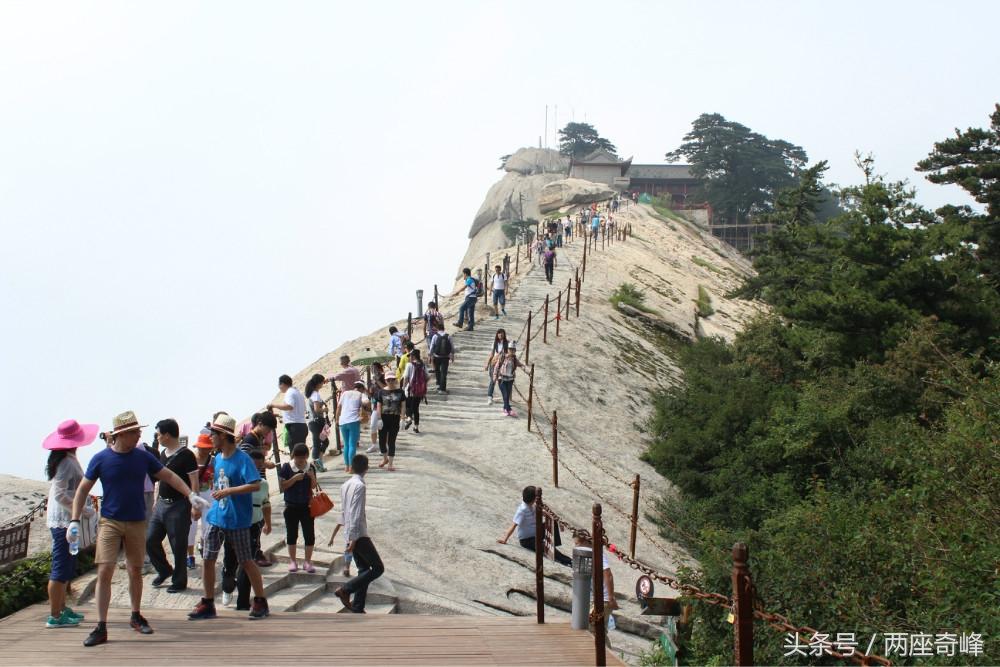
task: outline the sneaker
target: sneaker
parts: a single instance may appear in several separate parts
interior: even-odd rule
[[[196,568],[195,557],[191,555],[187,557],[187,569],[192,570]]]
[[[515,411],[512,409],[507,412],[507,416],[511,417],[515,417],[517,416]]]
[[[414,433],[416,434],[420,434],[420,432],[419,427],[414,427]]]
[[[288,572],[293,573],[297,572],[298,570],[298,565],[296,560],[292,560],[288,568]]]
[[[458,322],[454,322],[453,321],[452,326],[458,328],[458,329],[462,329],[464,325],[463,324],[463,323]]]
[[[269,607],[266,598],[260,597],[254,597],[248,618],[252,620],[261,619],[269,616]]]
[[[316,570],[313,564],[309,561],[305,561],[304,568],[305,572],[309,573],[311,574],[316,572]]]
[[[64,607],[63,613],[75,618],[81,621],[85,619],[84,615],[76,612],[72,609],[68,607]]]
[[[172,585],[165,590],[169,594],[175,594],[183,592],[187,590],[187,586],[181,587]]]
[[[378,451],[379,447],[377,444],[373,444],[366,449],[366,453],[372,453]]]
[[[214,600],[203,598],[195,607],[193,611],[188,614],[188,618],[192,620],[209,619],[216,618],[217,615]]]
[[[232,606],[233,602],[233,597],[234,597],[232,593],[223,592],[222,597],[223,606],[227,607]]]
[[[140,613],[133,613],[130,619],[129,626],[141,634],[148,635],[155,633],[146,620]]]
[[[413,420],[411,418],[407,418],[404,424],[404,430],[408,430],[411,426],[413,424]]]
[[[494,398],[491,396],[489,396],[487,400],[487,405],[493,405],[494,403]]]
[[[147,562],[143,564],[141,572],[143,576],[144,575],[150,574],[155,571],[151,563]]]
[[[261,557],[257,559],[256,558],[255,563],[260,567],[270,567],[275,564],[269,560],[265,557]]]
[[[79,625],[80,620],[74,616],[69,615],[65,609],[64,609],[58,617],[48,616],[46,623],[46,628],[52,629],[56,628],[75,627]]]
[[[502,314],[505,318],[507,315],[506,310],[505,309],[501,311]]]
[[[324,465],[321,459],[314,459],[313,464],[318,472],[325,472],[326,470]]]
[[[509,416],[510,415],[510,411],[506,409],[503,409],[503,414],[504,412],[505,416]]]
[[[152,580],[152,584],[153,588],[159,588],[163,586],[164,582],[172,576],[172,572],[164,575],[159,574]]]
[[[106,627],[99,624],[88,636],[82,644],[86,647],[93,647],[107,642],[107,632]]]

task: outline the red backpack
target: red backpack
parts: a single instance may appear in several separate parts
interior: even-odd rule
[[[422,398],[426,396],[427,386],[427,374],[426,369],[423,363],[410,362],[414,367],[413,375],[408,386],[410,396],[418,398]]]

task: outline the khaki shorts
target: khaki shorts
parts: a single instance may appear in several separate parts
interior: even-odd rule
[[[124,546],[126,563],[131,567],[141,568],[145,558],[146,521],[120,521],[101,517],[99,521],[95,552],[95,563],[113,563],[117,561],[120,550]]]

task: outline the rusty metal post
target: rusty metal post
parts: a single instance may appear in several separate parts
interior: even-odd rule
[[[547,330],[549,307],[549,295],[547,294],[545,299],[544,306],[543,334],[543,343],[547,343]]]
[[[581,277],[581,281],[585,280],[586,267],[587,265],[588,247],[590,242],[588,237],[588,240],[584,247],[584,251],[582,263]]]
[[[605,249],[606,227],[607,226],[602,226],[600,231],[601,241],[601,249],[603,250]]]
[[[556,336],[558,337],[560,334],[560,323],[562,307],[562,293],[561,290],[557,296],[556,321]]]
[[[369,365],[366,368],[366,377],[367,385],[370,387],[372,383],[372,367],[373,366]]]
[[[595,665],[602,667],[606,665],[606,639],[607,623],[605,618],[603,568],[603,529],[601,504],[595,503],[592,510],[592,534],[594,610],[592,618],[594,628],[595,650]]]
[[[636,537],[638,521],[640,482],[640,477],[637,473],[632,484],[633,492],[630,538],[629,539],[630,557],[635,558]]]
[[[579,319],[580,307],[580,302],[581,282],[579,277],[576,282],[575,291],[576,295],[575,303],[576,315]]]
[[[566,292],[566,304],[565,319],[568,321],[570,318],[570,308],[572,288],[572,281],[571,277],[568,281]]]
[[[753,665],[753,587],[751,575],[748,564],[748,548],[744,543],[736,542],[732,549],[733,564],[732,579],[732,587],[734,607],[733,612],[735,616],[734,629],[734,665],[741,666]]]
[[[412,341],[412,326],[413,328],[412,321],[412,312],[409,312],[407,319],[407,339]]]
[[[552,433],[552,450],[553,472],[553,483],[555,488],[559,487],[558,480],[558,422],[557,411],[553,409],[552,423],[551,421]]]
[[[535,507],[536,530],[535,537],[535,570],[537,623],[544,624],[544,580],[543,563],[545,528],[542,507],[542,487],[535,487],[536,492]]]
[[[529,392],[527,402],[527,428],[529,432],[531,431],[532,417],[533,395],[534,373],[534,364],[530,364],[529,381]]]
[[[335,431],[336,447],[338,451],[342,451],[341,434],[339,428],[339,420],[336,409],[337,407],[339,390],[335,383],[333,383],[333,410],[332,429]]]
[[[440,309],[439,295],[438,291],[438,287],[435,283],[434,288],[434,301],[437,307]]]
[[[488,307],[488,303],[489,295],[490,290],[486,287],[489,283],[489,264],[487,261],[484,265],[483,281],[482,285],[483,289],[484,307],[484,312]]]
[[[532,314],[530,310],[529,311],[527,320],[526,333],[526,338],[524,356],[524,362],[526,365],[529,361],[530,350],[531,334],[531,326]]]
[[[519,275],[519,268],[520,248],[520,244],[519,242],[515,256],[515,275]]]

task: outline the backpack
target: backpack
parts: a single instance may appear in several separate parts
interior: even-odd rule
[[[427,372],[423,363],[418,364],[414,364],[414,369],[412,377],[408,387],[410,396],[417,398],[421,398],[426,395],[427,385]]]
[[[451,356],[453,349],[449,335],[446,333],[439,334],[434,346],[432,353],[435,358],[447,358]]]
[[[439,311],[433,315],[431,319],[431,322],[434,328],[438,331],[443,330],[444,326],[444,315]]]
[[[484,290],[482,282],[478,278],[473,278],[475,290],[475,297],[482,297],[484,294]]]

